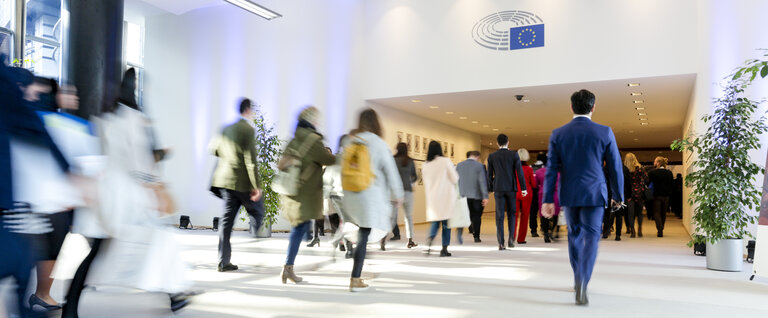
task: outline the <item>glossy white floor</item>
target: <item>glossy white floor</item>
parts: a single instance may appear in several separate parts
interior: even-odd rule
[[[277,234],[271,239],[255,240],[238,231],[233,238],[233,262],[241,266],[238,272],[219,273],[215,271],[217,238],[212,231],[180,231],[181,239],[189,247],[184,256],[192,267],[190,277],[205,294],[196,297],[195,303],[176,316],[181,317],[506,317],[514,316],[541,317],[564,314],[568,317],[762,317],[768,314],[768,278],[758,278],[750,283],[751,265],[746,264],[744,272],[730,273],[705,270],[705,258],[694,256],[686,246],[687,236],[678,219],[670,216],[664,238],[657,238],[650,222],[645,223],[646,237],[631,239],[624,235],[623,241],[603,240],[590,289],[590,307],[578,307],[573,304],[572,280],[565,240],[546,245],[541,238],[528,238],[528,244],[498,252],[495,241],[495,221],[487,214],[483,224],[483,244],[471,243],[471,235],[465,234],[465,245],[458,245],[454,237],[450,250],[454,256],[449,258],[425,257],[423,245],[411,250],[404,247],[406,241],[390,242],[386,252],[379,251],[376,245],[371,244],[364,274],[374,289],[361,293],[351,293],[347,290],[352,262],[341,257],[334,263],[329,259],[330,250],[325,241],[317,248],[301,247],[296,269],[307,282],[297,285],[280,283],[278,276],[285,254],[287,234]],[[85,292],[80,317],[131,317],[168,316],[166,296],[113,289],[100,289]],[[426,225],[417,226],[417,243],[425,242]]]

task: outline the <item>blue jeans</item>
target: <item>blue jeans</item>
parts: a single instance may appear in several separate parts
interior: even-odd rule
[[[586,284],[590,281],[597,255],[598,248],[598,244],[600,240],[602,219],[605,211],[604,207],[599,206],[597,207],[565,207],[565,215],[568,226],[568,245],[570,261],[574,274],[574,278],[577,282],[580,281]]]
[[[288,248],[286,261],[285,265],[293,265],[299,249],[301,243],[304,236],[308,231],[311,221],[307,221],[292,228],[290,235],[289,244]]]
[[[447,225],[447,219],[442,221],[436,221],[432,223],[429,234],[429,239],[434,239],[437,234],[438,228],[442,223],[442,246],[447,246],[450,244],[451,232]]]

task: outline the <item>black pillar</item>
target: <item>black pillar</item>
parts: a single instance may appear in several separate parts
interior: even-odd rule
[[[84,118],[99,114],[107,107],[111,106],[117,96],[122,74],[122,42],[124,11],[124,0],[69,0],[70,21],[69,26],[69,36],[66,80],[76,85],[80,99],[80,109],[76,114]]]

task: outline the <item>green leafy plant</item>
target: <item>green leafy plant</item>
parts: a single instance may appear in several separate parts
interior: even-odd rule
[[[764,173],[764,169],[750,159],[749,151],[760,148],[759,136],[768,130],[764,117],[754,119],[760,103],[745,97],[745,91],[759,75],[763,78],[768,76],[768,61],[748,60],[745,65],[727,77],[723,96],[714,99],[714,112],[702,117],[703,122],[709,125],[705,133],[698,135],[691,132],[685,138],[674,141],[671,146],[673,150],[692,152],[698,155],[693,162],[693,172],[689,173],[685,180],[686,185],[693,188],[688,202],[695,207],[691,222],[699,229],[688,244],[709,242],[714,243],[724,239],[737,239],[754,236],[748,231],[748,226],[755,223],[757,217],[749,214],[750,210],[759,211],[761,194],[760,187],[755,186],[757,176]]]
[[[280,203],[280,199],[279,195],[271,189],[271,184],[276,172],[276,165],[282,154],[282,146],[284,141],[280,140],[275,132],[274,125],[267,123],[258,105],[254,110],[255,114],[256,147],[259,152],[258,159],[258,170],[260,181],[259,187],[263,190],[265,210],[264,224],[268,226],[275,223],[279,214]],[[247,215],[244,209],[240,210],[244,220]]]

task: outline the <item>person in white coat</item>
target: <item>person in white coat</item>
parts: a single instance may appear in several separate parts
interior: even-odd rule
[[[358,127],[345,142],[340,158],[344,158],[352,143],[363,143],[367,148],[371,162],[370,168],[374,178],[372,183],[366,188],[359,192],[344,190],[342,217],[347,222],[359,226],[357,243],[354,253],[354,262],[350,284],[350,292],[361,291],[369,287],[360,279],[366,252],[367,241],[379,241],[387,235],[392,229],[391,216],[393,203],[396,207],[403,202],[404,192],[401,179],[394,159],[389,147],[381,138],[382,131],[377,113],[371,109],[367,109],[360,114]],[[345,183],[344,168],[342,164],[342,183]]]
[[[426,210],[427,221],[433,222],[428,237],[428,255],[430,252],[432,243],[437,233],[438,228],[442,225],[442,249],[440,253],[441,257],[451,256],[447,249],[450,242],[450,230],[448,227],[448,221],[453,215],[458,196],[457,187],[459,176],[451,160],[443,156],[442,148],[439,143],[435,141],[431,141],[428,148],[427,161],[423,166],[422,171],[426,197]]]

